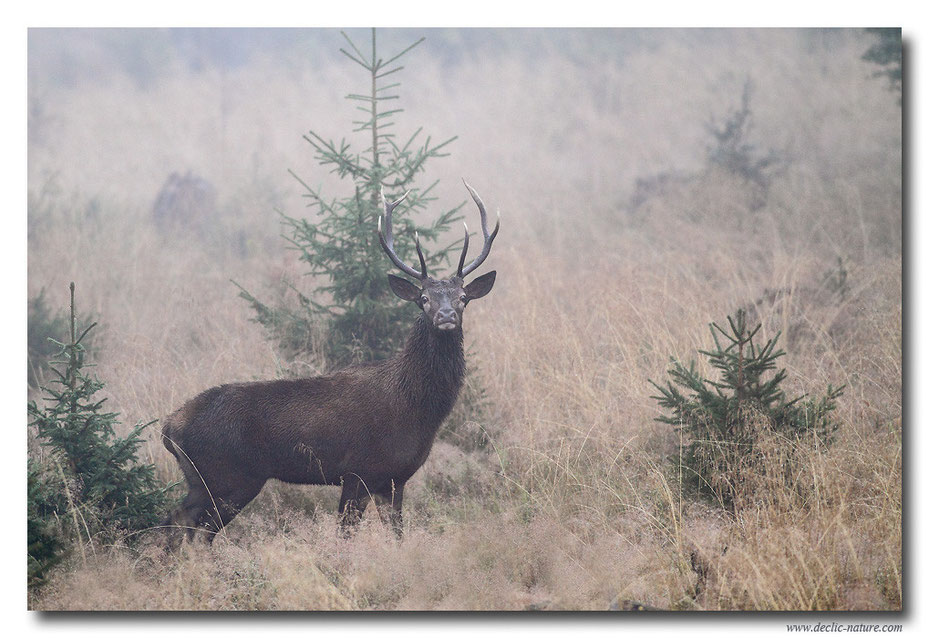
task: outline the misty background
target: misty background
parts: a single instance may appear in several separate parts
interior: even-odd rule
[[[713,143],[706,126],[721,123],[739,105],[745,83],[752,86],[750,143],[761,153],[774,152],[791,175],[807,184],[855,181],[863,198],[873,191],[868,185],[900,179],[899,107],[862,57],[873,37],[858,29],[590,29],[389,29],[378,32],[378,49],[388,56],[423,36],[427,39],[404,60],[397,136],[409,135],[420,126],[437,140],[459,135],[444,163],[434,164],[430,178],[443,178],[440,194],[461,201],[460,177],[466,177],[502,211],[559,209],[564,216],[603,215],[620,220],[639,179],[663,173],[698,171]],[[32,29],[29,34],[29,185],[121,200],[127,216],[143,214],[171,172],[190,170],[211,182],[233,226],[244,217],[262,216],[274,227],[273,207],[299,213],[298,184],[285,172],[289,168],[308,181],[326,183],[302,135],[312,129],[325,137],[363,144],[348,133],[354,106],[344,96],[364,89],[364,72],[338,50],[348,46],[337,29]],[[368,29],[347,31],[363,52],[370,46]],[[858,201],[865,210],[887,202]],[[522,225],[510,225],[507,232],[529,232]]]

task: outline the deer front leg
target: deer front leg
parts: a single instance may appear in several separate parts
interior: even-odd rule
[[[363,480],[354,473],[343,477],[342,490],[338,509],[341,529],[344,535],[348,535],[356,527],[370,500],[368,489]]]

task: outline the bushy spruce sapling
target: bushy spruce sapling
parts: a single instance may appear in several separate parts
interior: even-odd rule
[[[812,442],[819,445],[828,445],[838,424],[830,417],[845,387],[834,388],[830,385],[822,398],[797,397],[788,398],[781,386],[787,375],[786,370],[777,368],[777,360],[786,353],[776,347],[779,333],[759,348],[754,341],[761,325],[748,330],[744,311],[740,309],[735,317],[727,316],[728,330],[715,323],[709,324],[715,348],[699,351],[719,373],[716,382],[700,375],[693,360],[688,367],[674,359],[668,372],[670,380],[661,385],[649,380],[659,393],[652,397],[669,412],[658,417],[659,421],[674,425],[680,430],[682,441],[679,454],[673,459],[680,472],[682,488],[693,495],[710,499],[731,510],[752,500],[750,475],[767,472],[761,452],[762,441],[781,441],[785,450],[794,442]],[[790,462],[789,454],[779,455],[780,462]]]
[[[60,354],[49,364],[54,379],[42,390],[47,394],[41,407],[33,400],[28,403],[27,409],[39,443],[48,450],[51,464],[60,467],[62,476],[61,489],[68,491],[69,507],[80,508],[81,529],[70,530],[75,534],[84,533],[111,539],[156,525],[167,508],[166,487],[155,478],[155,466],[138,462],[138,452],[144,430],[149,424],[138,424],[124,437],[115,436],[118,414],[104,411],[105,398],[97,397],[105,384],[87,373],[86,352],[82,343],[96,324],[90,324],[79,336],[76,332],[74,305],[74,283],[71,288],[70,338],[68,342],[57,342]],[[73,518],[72,513],[59,511],[59,519]]]

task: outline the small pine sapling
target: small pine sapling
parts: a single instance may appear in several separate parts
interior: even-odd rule
[[[845,386],[834,388],[830,385],[822,398],[799,397],[788,399],[781,386],[787,375],[786,369],[777,369],[776,361],[786,353],[776,347],[779,334],[759,348],[753,341],[762,325],[750,330],[746,327],[745,311],[739,309],[735,318],[727,317],[729,331],[714,322],[710,326],[715,349],[699,351],[719,373],[719,380],[715,381],[701,377],[693,361],[687,366],[674,359],[668,372],[670,379],[663,386],[648,380],[660,393],[652,397],[670,413],[659,416],[657,420],[679,427],[682,438],[681,450],[674,460],[679,469],[682,488],[694,495],[715,501],[731,511],[752,500],[750,474],[771,470],[763,467],[762,443],[769,433],[784,444],[805,441],[825,445],[830,443],[838,424],[830,417]],[[787,464],[791,461],[782,454],[778,457]]]
[[[751,80],[746,80],[744,84],[739,108],[730,112],[722,123],[718,124],[714,118],[705,126],[714,143],[708,150],[707,161],[710,166],[717,166],[731,174],[741,177],[745,182],[754,186],[757,192],[751,208],[755,210],[764,205],[774,171],[779,165],[783,167],[784,159],[780,153],[770,150],[762,154],[756,146],[749,141],[752,132],[753,116],[751,101],[753,86]]]
[[[125,533],[145,529],[155,525],[161,520],[168,505],[167,488],[156,479],[154,465],[139,463],[137,456],[143,432],[150,423],[136,425],[125,438],[116,437],[114,430],[118,414],[104,411],[105,400],[96,396],[105,384],[86,373],[84,340],[97,323],[91,324],[77,336],[74,307],[74,286],[71,282],[70,341],[57,343],[60,354],[49,364],[54,380],[42,388],[47,394],[42,408],[34,400],[28,403],[27,409],[40,444],[50,451],[53,462],[61,468],[63,483],[70,483],[70,487],[63,487],[72,506],[80,509],[81,526],[86,534],[101,534],[104,538],[113,539]],[[73,512],[58,511],[60,518],[72,517]],[[80,535],[80,529],[71,531]]]

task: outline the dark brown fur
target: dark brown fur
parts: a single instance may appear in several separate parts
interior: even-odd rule
[[[188,495],[167,523],[187,530],[189,538],[202,529],[209,540],[256,496],[269,478],[293,483],[343,486],[338,510],[344,527],[357,521],[372,496],[381,503],[390,503],[390,519],[398,535],[402,529],[401,510],[405,482],[422,466],[430,451],[438,428],[453,407],[461,387],[465,369],[462,341],[462,317],[468,301],[485,296],[493,287],[496,273],[492,271],[464,285],[464,279],[486,259],[500,222],[489,232],[485,207],[476,192],[465,182],[480,212],[484,245],[478,258],[465,266],[468,244],[467,228],[456,276],[441,281],[428,276],[418,237],[415,241],[422,271],[417,271],[400,260],[393,249],[391,213],[407,194],[394,202],[383,201],[385,213],[378,226],[379,239],[386,254],[399,269],[419,281],[420,287],[395,275],[387,275],[392,292],[422,309],[403,351],[385,362],[350,368],[326,377],[223,385],[203,392],[164,420],[163,443],[178,460],[189,487]]]
[[[181,507],[172,514],[169,524],[187,529],[191,538],[197,529],[205,530],[209,539],[251,501],[270,477],[292,483],[343,486],[338,510],[345,525],[358,520],[372,495],[380,503],[391,504],[390,519],[399,534],[402,525],[401,510],[404,485],[426,460],[437,430],[457,399],[465,370],[460,316],[466,301],[489,292],[495,273],[489,273],[464,288],[460,279],[424,282],[424,290],[395,277],[412,288],[405,297],[423,307],[402,352],[384,362],[348,368],[332,375],[312,378],[222,385],[203,392],[165,419],[162,436],[165,446],[179,460],[190,490]],[[439,330],[434,323],[438,307],[452,308],[450,290],[472,292],[457,307],[458,324],[454,330]]]

